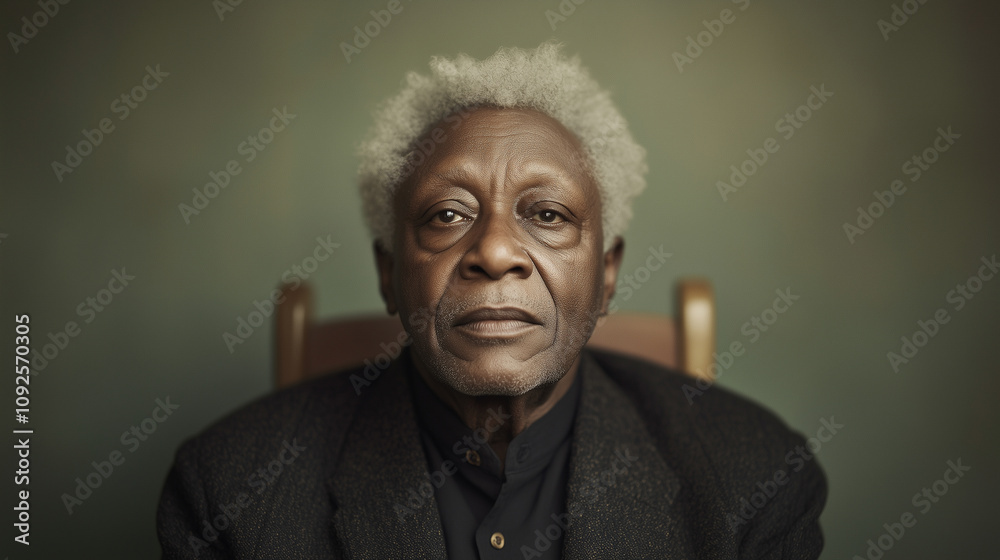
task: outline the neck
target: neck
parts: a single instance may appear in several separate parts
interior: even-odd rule
[[[466,426],[473,430],[482,429],[486,433],[487,441],[500,460],[501,469],[505,463],[506,452],[509,444],[514,438],[543,416],[566,394],[578,374],[580,359],[578,355],[563,378],[553,383],[539,386],[521,395],[513,396],[486,395],[480,396],[472,396],[461,393],[441,382],[418,364],[416,368],[422,378],[432,391],[456,413]]]

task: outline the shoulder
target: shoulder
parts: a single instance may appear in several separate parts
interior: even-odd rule
[[[361,403],[368,395],[358,393],[353,382],[361,372],[361,367],[326,376],[264,396],[226,416],[185,442],[178,451],[162,492],[157,513],[158,532],[165,558],[186,558],[208,546],[223,557],[257,557],[261,550],[277,547],[287,550],[286,534],[312,535],[307,539],[298,541],[298,545],[323,547],[324,537],[329,529],[325,522],[333,514],[326,484]]]
[[[613,382],[628,395],[655,434],[663,432],[671,434],[696,432],[709,446],[720,445],[744,447],[757,447],[760,443],[782,438],[791,433],[786,425],[772,412],[763,406],[722,387],[701,381],[689,375],[634,357],[603,350],[587,349],[592,357]]]
[[[639,359],[607,351],[587,350],[607,375],[629,398],[636,408],[666,461],[690,487],[731,506],[751,497],[760,484],[769,487],[776,477],[790,488],[798,487],[802,493],[825,496],[825,478],[809,450],[806,440],[767,408],[720,386],[701,383],[691,376]]]
[[[719,543],[727,543],[743,557],[768,558],[817,558],[824,544],[818,519],[828,497],[826,479],[806,440],[764,407],[721,387],[697,383],[694,378],[641,360],[607,352],[593,351],[591,355],[615,385],[625,393],[636,408],[664,460],[679,477],[681,490],[678,499],[691,527],[701,534],[712,534]]]
[[[358,372],[352,369],[327,375],[261,397],[228,414],[185,442],[176,454],[177,465],[190,467],[205,478],[223,486],[227,482],[242,484],[262,468],[266,469],[275,460],[287,465],[292,460],[317,467],[334,459],[355,412],[360,399],[350,380],[350,376]]]

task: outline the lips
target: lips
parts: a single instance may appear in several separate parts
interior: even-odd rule
[[[527,311],[519,308],[507,307],[503,308],[480,308],[461,314],[453,324],[453,328],[468,339],[493,344],[499,341],[506,341],[511,342],[519,340],[540,328],[541,323],[534,315]]]
[[[453,327],[468,325],[476,325],[482,323],[488,324],[493,322],[498,326],[506,325],[511,326],[525,323],[539,325],[541,323],[534,315],[527,311],[519,308],[509,307],[502,308],[479,308],[471,310],[460,315],[453,323]]]

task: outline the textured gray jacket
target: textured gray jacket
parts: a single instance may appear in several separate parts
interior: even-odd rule
[[[823,543],[818,518],[826,500],[826,480],[802,439],[768,411],[721,388],[711,388],[699,396],[683,390],[696,387],[691,378],[634,358],[587,348],[580,359],[583,390],[574,429],[566,513],[551,530],[566,530],[562,558],[817,559]],[[349,379],[361,369],[331,375],[267,396],[220,421],[181,446],[163,491],[156,518],[164,558],[312,559],[317,558],[445,558],[445,548],[440,520],[418,433],[408,381],[398,359],[359,395]],[[510,550],[512,558],[524,558],[528,551]]]

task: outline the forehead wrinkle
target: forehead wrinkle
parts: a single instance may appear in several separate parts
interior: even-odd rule
[[[587,179],[576,174],[559,153],[549,154],[541,158],[533,157],[531,150],[512,150],[518,146],[507,146],[503,152],[492,156],[493,162],[486,164],[490,170],[490,191],[496,193],[503,187],[519,189],[543,186],[558,186],[564,189],[575,184],[581,191],[587,187],[583,182]]]
[[[570,172],[551,162],[532,159],[525,156],[517,155],[505,159],[502,170],[494,165],[490,180],[490,198],[499,199],[504,192],[512,191],[517,199],[526,192],[543,188],[554,188],[561,192],[572,194],[574,190],[571,186],[576,185],[581,191],[586,188],[576,180]]]
[[[515,154],[510,157],[499,155],[493,158],[492,162],[479,163],[475,154],[448,158],[441,164],[427,171],[424,180],[419,182],[429,186],[459,186],[468,189],[476,185],[489,184],[488,190],[492,194],[499,193],[501,185],[513,187],[530,183],[565,184],[572,184],[576,182],[569,171],[547,161],[534,160],[522,155]]]
[[[446,155],[435,162],[424,176],[431,183],[454,185],[470,190],[474,187],[485,189],[490,199],[498,199],[505,188],[514,188],[532,183],[547,183],[565,188],[576,184],[583,192],[591,182],[588,171],[581,173],[573,165],[584,156],[579,140],[574,135],[544,113],[516,110],[503,113],[508,118],[498,119],[491,109],[479,114],[472,116],[463,126],[474,125],[474,129],[450,138]],[[541,160],[532,156],[540,151],[545,155]],[[539,150],[538,145],[544,145],[545,149]]]
[[[540,185],[548,184],[557,185],[577,185],[582,187],[577,176],[571,170],[552,162],[529,159],[511,164],[507,175],[514,181],[521,184],[534,183]]]
[[[471,165],[470,162],[461,161],[456,165],[450,165],[446,168],[442,170],[431,169],[427,174],[427,178],[432,179],[436,182],[444,183],[454,185],[464,185],[474,181],[472,172],[468,169],[467,165]]]
[[[470,118],[479,128],[467,139],[478,144],[483,144],[482,139],[514,139],[513,144],[505,147],[510,148],[520,147],[525,144],[531,145],[533,140],[539,140],[545,144],[558,147],[557,151],[565,151],[573,158],[583,154],[583,146],[577,136],[567,129],[558,121],[539,111],[523,109],[491,110],[485,108],[481,113]],[[501,115],[506,118],[493,118]],[[525,124],[536,126],[524,127]]]

